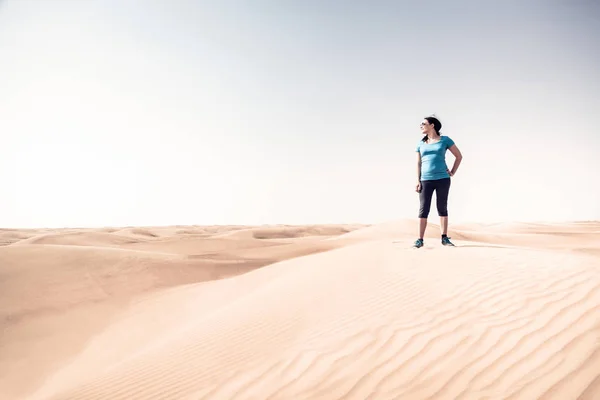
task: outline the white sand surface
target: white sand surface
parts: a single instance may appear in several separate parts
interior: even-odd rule
[[[465,224],[451,227],[451,236],[457,247],[442,247],[437,226],[430,223],[425,248],[411,249],[417,228],[416,221],[394,221],[376,226],[162,227],[50,230],[0,230],[0,308],[2,331],[0,346],[0,399],[419,399],[600,399],[600,222],[560,224]]]

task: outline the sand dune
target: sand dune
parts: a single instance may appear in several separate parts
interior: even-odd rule
[[[36,235],[38,233],[35,231],[24,230],[8,229],[0,229],[0,246],[12,244],[31,237]]]
[[[0,343],[0,398],[14,399],[37,385],[41,379],[83,348],[89,339],[109,325],[112,318],[132,300],[154,290],[234,276],[286,258],[328,250],[334,246],[290,240],[271,243],[252,238],[248,240],[215,238],[209,235],[232,231],[237,227],[150,227],[141,230],[155,232],[156,236],[140,235],[138,230],[132,228],[76,229],[4,230],[0,232],[15,239],[7,245],[0,247],[0,327],[3,333]],[[278,247],[276,251],[260,251],[266,246]],[[176,234],[179,230],[194,231],[190,233]],[[206,237],[196,237],[196,232]]]
[[[113,233],[99,232],[71,232],[69,233],[50,233],[32,236],[14,243],[19,245],[30,244],[49,244],[85,246],[116,247],[129,243],[134,243],[145,239],[137,239],[129,236],[119,235]]]
[[[359,225],[328,225],[324,226],[278,226],[241,229],[224,233],[215,237],[245,238],[266,239],[283,239],[307,237],[337,236],[343,234],[354,231],[365,226]]]
[[[222,230],[197,227],[143,228],[155,233],[147,242],[133,229],[51,236],[53,245],[25,241],[0,247],[0,304],[4,333],[0,349],[0,398],[38,399],[494,399],[600,399],[600,254],[574,250],[599,248],[600,223],[493,226],[458,225],[452,235],[458,247],[441,247],[433,223],[424,249],[410,249],[416,226],[414,221],[398,221],[369,227],[240,227]],[[134,238],[138,242],[119,242],[121,237]],[[76,239],[76,245],[55,244]]]
[[[340,240],[367,241],[386,239],[416,239],[417,230],[414,220],[397,220],[370,226],[359,229],[353,230],[347,233],[331,238],[331,240],[336,241]],[[428,229],[426,232],[426,238],[439,238],[439,225],[429,220]]]

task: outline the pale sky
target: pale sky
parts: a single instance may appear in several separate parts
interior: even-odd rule
[[[443,121],[442,133],[453,139],[465,157],[452,183],[449,204],[450,222],[600,220],[600,3],[582,0],[516,1],[270,1],[0,0],[0,227],[81,227],[134,225],[376,223],[418,216],[415,146],[421,137],[419,122],[433,112]],[[439,222],[434,197],[429,221]],[[454,159],[448,152],[447,161],[451,168]]]

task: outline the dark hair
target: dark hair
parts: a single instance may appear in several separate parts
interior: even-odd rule
[[[442,125],[440,121],[436,118],[431,116],[423,118],[426,119],[429,123],[434,125],[434,131],[435,129],[437,135],[439,136],[441,135],[440,130],[441,132]],[[423,142],[427,142],[429,136],[425,135],[422,140]]]

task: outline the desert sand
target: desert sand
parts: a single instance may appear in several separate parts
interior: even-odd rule
[[[583,399],[600,399],[600,222],[473,224],[451,225],[450,235],[457,247],[440,246],[439,227],[430,220],[425,248],[411,249],[417,228],[416,221],[397,221],[376,225],[282,226],[191,226],[84,229],[0,229],[0,399],[238,399],[242,400],[359,399]]]

